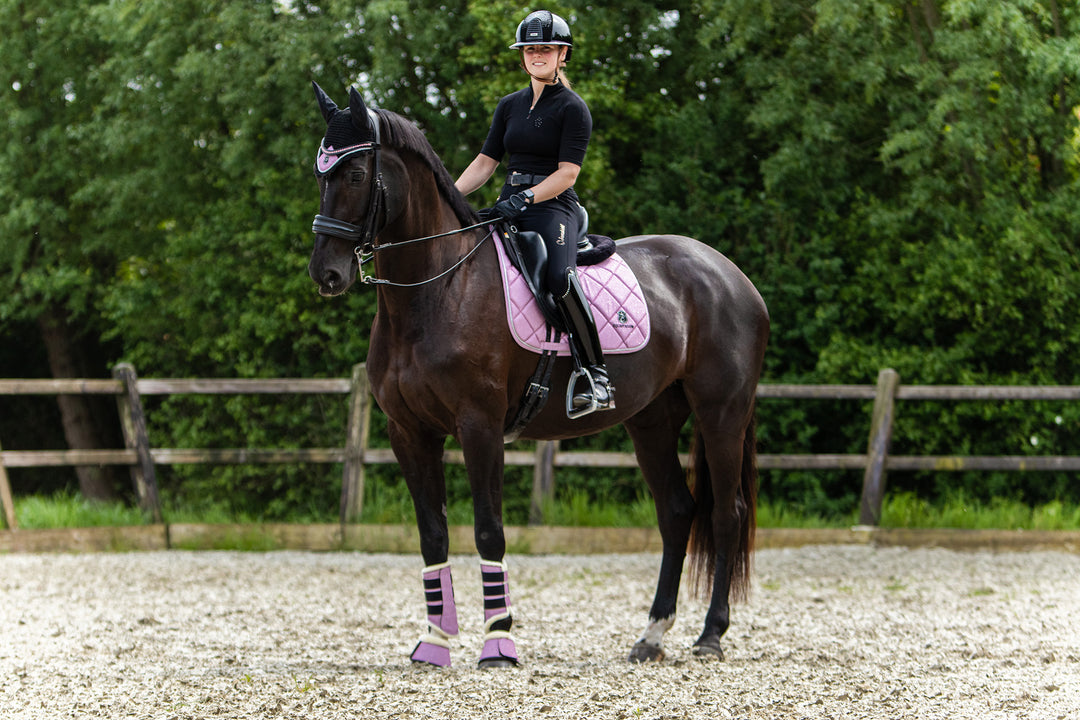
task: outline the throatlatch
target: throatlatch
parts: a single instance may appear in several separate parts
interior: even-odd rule
[[[502,562],[481,560],[481,570],[484,596],[485,640],[480,659],[480,665],[501,663],[518,664],[518,658],[514,641],[509,632],[512,625],[512,618],[510,607],[507,566]]]
[[[428,629],[410,656],[412,661],[446,667],[451,666],[450,649],[450,639],[456,636],[459,632],[455,600],[453,590],[450,564],[446,563],[426,567],[423,571],[423,579],[427,609]]]

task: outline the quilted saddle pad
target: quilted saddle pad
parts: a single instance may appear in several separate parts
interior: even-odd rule
[[[602,347],[606,354],[623,354],[635,352],[645,347],[650,337],[650,317],[639,282],[629,266],[617,253],[597,264],[577,267],[577,273],[592,309]],[[555,350],[560,355],[570,355],[569,341],[564,334],[558,343],[546,342],[546,322],[523,276],[511,263],[498,235],[493,232],[493,239],[498,252],[506,304],[508,325],[517,343],[523,348],[538,353],[547,350]]]

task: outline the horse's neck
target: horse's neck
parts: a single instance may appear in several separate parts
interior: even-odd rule
[[[395,283],[420,284],[411,288],[383,287],[380,298],[381,305],[399,317],[418,312],[429,316],[434,312],[457,313],[471,291],[465,280],[479,271],[483,275],[497,274],[497,268],[487,268],[487,259],[479,251],[455,269],[450,270],[483,240],[482,230],[459,231],[463,227],[453,210],[431,184],[430,188],[412,186],[409,198],[400,216],[380,233],[379,244],[397,244],[448,233],[444,236],[381,250],[376,255],[375,271],[377,276]],[[448,298],[447,293],[455,293],[460,297]]]

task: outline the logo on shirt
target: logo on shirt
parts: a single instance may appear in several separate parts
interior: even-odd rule
[[[537,117],[539,118],[534,119],[534,127],[539,128],[541,127],[543,123],[543,118],[541,117]]]

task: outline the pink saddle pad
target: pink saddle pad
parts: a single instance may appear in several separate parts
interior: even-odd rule
[[[591,306],[604,352],[608,354],[625,354],[640,350],[647,344],[650,336],[650,321],[648,309],[638,280],[629,266],[617,253],[598,264],[578,267],[578,276]],[[546,322],[523,276],[509,261],[501,240],[496,233],[492,236],[498,252],[503,283],[509,328],[517,343],[522,347],[537,353],[547,350],[555,350],[560,355],[570,355],[569,343],[564,334],[558,343],[546,342]]]

